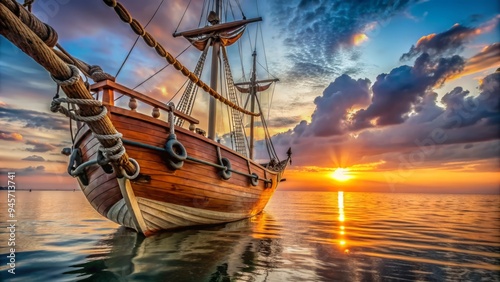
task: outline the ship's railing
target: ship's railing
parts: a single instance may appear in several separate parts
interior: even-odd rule
[[[128,106],[130,110],[135,112],[138,107],[138,101],[148,105],[152,107],[151,117],[156,118],[160,118],[160,110],[168,112],[172,111],[172,107],[159,101],[127,87],[110,80],[105,80],[91,85],[91,91],[96,92],[96,99],[101,100],[104,106],[115,106],[115,101],[119,99],[115,97],[115,92],[122,94],[124,96],[129,98]],[[189,128],[193,132],[196,124],[200,124],[198,120],[186,114],[174,109],[173,113],[177,117],[190,123]]]

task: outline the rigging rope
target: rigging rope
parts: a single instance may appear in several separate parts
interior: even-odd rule
[[[241,7],[240,1],[238,0],[236,2],[241,12],[242,16],[242,17],[245,21],[246,17],[247,16],[245,16]]]
[[[132,46],[126,56],[124,60],[118,70],[115,76],[116,79],[127,61],[132,52],[136,45],[140,37],[141,36],[137,36]],[[144,27],[145,28],[149,25],[159,10],[164,1],[165,0],[161,0],[161,2],[160,3],[151,17]]]
[[[246,80],[246,75],[244,67],[243,58],[243,47],[241,41],[238,41],[238,48],[239,52],[240,62],[242,73],[242,77],[245,82]]]
[[[186,114],[191,115],[195,100],[197,96],[198,92],[198,88],[193,81],[189,81],[189,82],[178,104],[178,110]],[[207,44],[200,57],[195,68],[193,73],[197,76],[201,76],[208,51],[212,39],[209,37]],[[184,124],[184,119],[177,118],[176,125],[181,126]]]
[[[267,58],[266,50],[263,35],[262,28],[260,23],[258,23],[258,28],[260,31],[261,38],[262,44],[264,55],[264,56],[266,67],[265,69],[268,74],[270,74],[269,71],[268,63]]]
[[[203,3],[203,5],[200,18],[198,25],[198,27],[201,27],[201,23],[203,18],[203,15],[208,14],[205,11],[206,8],[208,11],[208,5],[209,5],[207,1],[208,0],[205,0]]]
[[[181,18],[176,28],[174,33],[176,33],[177,32],[180,25],[191,3],[191,0],[187,3],[189,4],[187,5],[185,10],[181,17]]]
[[[273,90],[272,90],[269,102],[268,110],[267,119],[269,119],[270,115],[270,111],[273,100],[274,95],[275,91],[276,84],[273,84]]]
[[[226,5],[226,20],[227,18],[227,13],[228,9],[230,11],[233,18],[234,20],[235,18],[235,17],[233,9],[231,3],[231,1],[228,1]]]
[[[266,146],[269,154],[271,158],[276,158],[278,161],[279,163],[279,159],[275,150],[273,142],[268,129],[267,123],[263,115],[261,115],[261,120],[263,125],[265,136],[266,142]],[[255,98],[257,102],[258,107],[260,112],[262,112],[262,110],[261,105],[259,100],[256,95],[256,97]]]
[[[185,76],[195,83],[210,95],[225,104],[243,113],[254,116],[259,116],[261,113],[254,113],[244,109],[233,103],[222,96],[209,86],[193,73],[190,71],[169,53],[165,50],[163,46],[156,41],[151,34],[144,30],[144,28],[136,19],[132,18],[130,14],[123,5],[115,0],[102,0],[107,5],[113,8],[122,21],[128,23],[134,32],[142,37],[148,46],[155,49],[158,55],[164,58]]]
[[[150,76],[146,79],[137,85],[133,88],[134,90],[142,85],[146,82],[148,81],[162,71],[166,68],[172,64],[169,63],[163,67]],[[181,55],[188,49],[192,46],[191,44],[185,48],[182,52],[178,54],[175,58],[177,58]]]
[[[180,92],[182,89],[186,84],[187,83],[189,83],[187,82],[191,80],[188,79],[187,78],[183,84],[174,95],[167,103],[167,104],[171,102]]]

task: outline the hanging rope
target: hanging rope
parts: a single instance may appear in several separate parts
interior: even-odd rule
[[[105,4],[114,9],[122,21],[128,23],[134,32],[142,37],[148,46],[154,48],[158,55],[164,58],[185,76],[195,83],[210,95],[225,104],[235,109],[248,115],[259,116],[261,113],[253,113],[238,106],[222,96],[209,86],[193,73],[184,66],[168,52],[164,48],[164,47],[153,38],[136,19],[132,18],[130,14],[123,5],[115,0],[102,0]]]

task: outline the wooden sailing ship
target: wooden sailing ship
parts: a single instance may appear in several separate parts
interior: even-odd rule
[[[258,81],[256,77],[256,54],[253,52],[253,70],[250,82],[234,83],[227,58],[226,47],[234,43],[241,37],[247,24],[261,20],[261,18],[245,19],[221,23],[222,5],[220,0],[214,2],[215,10],[206,15],[207,25],[193,30],[173,34],[187,38],[202,54],[194,72],[188,70],[162,47],[128,12],[123,5],[114,1],[104,1],[108,6],[113,7],[123,21],[130,23],[132,29],[163,57],[190,80],[177,107],[161,102],[115,82],[114,78],[66,53],[57,43],[54,30],[34,17],[31,13],[12,0],[0,0],[1,20],[0,30],[2,34],[46,68],[69,98],[54,97],[52,111],[59,111],[77,120],[77,131],[74,135],[72,147],[62,151],[70,157],[68,172],[77,179],[81,189],[90,203],[100,214],[117,223],[147,235],[158,231],[198,225],[214,224],[234,221],[254,216],[262,211],[277,187],[290,160],[290,149],[286,159],[280,162],[269,138],[266,144],[270,153],[269,161],[263,164],[253,161],[255,117],[261,117],[265,126],[257,93],[267,88],[275,79]],[[218,116],[217,107],[223,104],[230,107],[232,147],[226,146],[216,140],[215,127]],[[210,99],[207,137],[204,129],[197,128],[199,121],[191,115],[197,88],[211,95]],[[208,52],[212,54],[210,86],[201,81],[200,77]],[[241,106],[236,96],[236,90],[248,93],[250,109]],[[129,98],[129,108],[125,109],[114,104],[118,93]],[[250,135],[247,141],[242,119],[243,113],[250,116]],[[79,71],[98,82],[89,87],[85,85],[79,75]],[[139,104],[152,106],[152,115],[147,115],[136,111]],[[65,101],[75,106],[67,109],[61,106]],[[223,68],[225,79],[222,83],[218,76]],[[229,89],[228,94],[220,94],[217,89]]]

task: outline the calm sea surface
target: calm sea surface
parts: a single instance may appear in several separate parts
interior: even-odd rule
[[[145,238],[106,220],[96,213],[80,192],[31,192],[16,191],[15,275],[8,273],[9,240],[10,232],[7,226],[7,193],[0,192],[0,263],[0,281],[391,281],[500,281],[500,195],[453,195],[314,192],[277,192],[263,214],[251,219],[214,227],[164,233]]]

